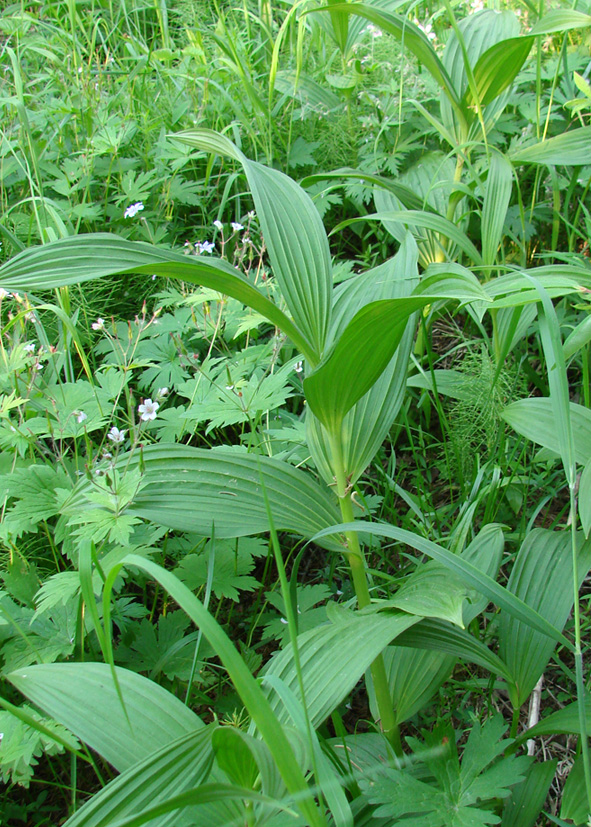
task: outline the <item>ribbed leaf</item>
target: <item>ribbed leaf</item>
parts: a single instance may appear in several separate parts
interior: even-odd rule
[[[296,324],[311,344],[317,361],[322,354],[329,326],[332,306],[332,270],[328,241],[319,213],[307,193],[291,179],[278,171],[249,160],[234,147],[231,157],[238,158],[244,167],[269,254],[273,273]],[[195,129],[175,134],[174,138],[185,144],[221,154],[228,154],[228,139],[209,130]]]
[[[479,101],[482,106],[486,106],[508,88],[518,74],[526,60],[534,41],[534,37],[523,36],[504,39],[487,49],[478,59],[473,71]],[[469,86],[466,91],[462,102],[465,107],[472,107],[476,102]]]
[[[88,801],[65,823],[64,827],[102,827],[129,815],[136,815],[149,808],[202,783],[208,775],[212,765],[214,756],[211,742],[214,731],[218,728],[218,724],[212,724],[197,731],[184,735],[139,761],[108,784]],[[184,823],[189,814],[179,815],[178,810],[153,822],[153,826],[164,827]]]
[[[591,15],[572,9],[551,9],[541,20],[539,20],[533,27],[528,34],[533,35],[542,35],[566,31],[577,28],[583,28],[591,26]]]
[[[550,398],[531,398],[517,401],[507,406],[502,413],[502,417],[512,428],[523,436],[548,449],[560,456],[560,442],[559,435],[560,431]],[[570,401],[569,406],[574,444],[574,457],[577,464],[586,465],[591,458],[591,410]]]
[[[459,229],[457,225],[442,216],[419,210],[395,210],[366,215],[360,218],[350,219],[341,223],[335,229],[335,233],[351,224],[369,220],[379,220],[387,226],[387,222],[398,222],[409,228],[425,228],[433,231],[450,240],[476,264],[482,264],[482,258],[478,250],[463,231]]]
[[[435,370],[430,373],[420,373],[409,377],[407,381],[407,386],[429,390],[431,392],[457,399],[470,400],[473,395],[473,383],[468,375],[452,369]]]
[[[410,614],[418,615],[427,618],[435,618],[448,621],[463,628],[462,606],[467,595],[467,591],[465,585],[455,577],[451,576],[444,566],[435,561],[430,561],[420,566],[406,578],[393,597],[384,602],[383,606],[392,606]]]
[[[0,287],[10,291],[37,291],[80,283],[117,274],[156,275],[178,279],[207,287],[234,298],[256,310],[284,331],[304,353],[311,350],[306,339],[289,318],[238,271],[225,261],[211,257],[188,256],[141,242],[132,242],[111,234],[97,233],[71,237],[23,251],[0,267]]]
[[[584,766],[584,756],[579,756],[575,761],[571,769],[564,787],[560,814],[561,818],[572,820],[573,824],[578,825],[584,825],[589,823],[589,804],[586,790]]]
[[[371,388],[344,417],[341,433],[341,441],[345,475],[354,484],[372,460],[388,433],[399,411],[404,395],[408,361],[414,335],[414,323],[411,316],[395,353],[385,370]],[[408,295],[418,280],[416,244],[409,232],[395,257],[376,268],[360,275],[337,288],[331,337],[339,335],[358,309],[371,300],[394,298]],[[334,476],[328,434],[309,408],[307,415],[307,442],[317,468],[327,482],[332,483]]]
[[[530,146],[515,150],[510,156],[513,164],[529,163],[551,165],[584,165],[588,163],[591,152],[591,126],[578,128]]]
[[[580,733],[580,728],[579,703],[576,701],[543,718],[538,724],[520,734],[517,739],[517,743],[520,743],[527,739],[562,733],[575,735]],[[591,727],[591,697],[586,697],[585,702],[585,708],[586,728],[588,732]]]
[[[506,800],[503,812],[501,827],[533,827],[537,823],[537,819],[546,799],[550,785],[554,777],[557,764],[557,759],[534,764],[530,766],[523,781],[512,787],[511,796]]]
[[[474,278],[449,275],[441,279],[433,279],[424,284],[420,283],[415,293],[422,294],[403,298],[372,302],[361,309],[347,326],[329,356],[304,382],[306,398],[314,414],[333,433],[338,433],[344,416],[352,407],[373,385],[388,365],[403,336],[409,317],[416,311],[440,299],[453,299],[461,301],[480,299],[485,295]]]
[[[210,536],[214,525],[216,538],[232,538],[269,531],[269,521],[261,486],[261,478],[266,489],[275,529],[293,531],[307,538],[338,518],[338,508],[324,488],[317,484],[311,476],[284,462],[266,457],[220,449],[205,450],[178,444],[158,443],[132,455],[126,454],[118,456],[117,467],[128,469],[142,468],[144,485],[126,512],[172,529]],[[84,479],[76,487],[62,507],[62,513],[75,514],[97,507],[85,496],[93,491],[92,483]],[[341,547],[333,543],[333,551]]]
[[[504,223],[511,194],[513,179],[513,171],[511,165],[504,156],[494,152],[491,158],[486,184],[483,204],[481,226],[482,248],[482,260],[485,265],[491,265],[496,262],[497,252],[502,240]]]
[[[511,679],[511,673],[501,658],[467,631],[445,621],[429,618],[422,621],[400,635],[396,640],[396,646],[428,650],[444,653],[467,662],[476,664],[486,669],[492,674]]]
[[[471,563],[452,553],[435,543],[406,530],[385,524],[357,521],[325,529],[319,533],[318,538],[330,533],[354,531],[387,537],[408,545],[431,558],[438,560],[470,586],[487,597],[519,620],[566,646],[572,652],[573,644],[569,641],[547,620],[506,589],[501,586]]]
[[[534,529],[526,538],[519,551],[506,588],[540,614],[558,630],[563,628],[571,612],[573,603],[573,581],[571,539],[570,532],[553,532],[542,529]],[[503,611],[500,618],[499,631],[500,655],[513,677],[513,686],[510,692],[512,703],[517,709],[525,702],[546,666],[555,647],[555,641]],[[579,532],[579,565],[578,582],[582,582],[591,566],[591,542],[582,543],[582,538]]]
[[[363,614],[341,610],[333,614],[334,622],[298,635],[298,647],[305,692],[306,707],[312,726],[317,727],[338,705],[350,692],[377,656],[393,639],[417,622],[419,618],[399,613]],[[280,652],[275,654],[265,669],[263,674],[277,676],[299,698],[299,684],[291,647],[287,647]],[[271,695],[270,702],[275,714],[286,723],[288,718],[277,695]]]
[[[362,3],[343,3],[331,6],[331,10],[349,14],[355,14],[363,17],[385,32],[393,36],[412,52],[431,74],[454,105],[459,106],[459,100],[450,78],[445,68],[424,32],[406,18]]]
[[[407,633],[403,633],[391,646],[386,647],[382,654],[396,721],[398,725],[412,717],[426,705],[444,682],[451,674],[457,659],[452,655],[429,647],[422,649],[418,647],[406,648],[404,644],[398,645],[397,641]],[[377,719],[379,715],[374,693],[372,690],[369,694],[370,708],[373,716]]]
[[[109,575],[108,581],[112,583],[120,568],[127,565],[139,568],[160,584],[170,596],[187,614],[199,628],[220,659],[259,732],[272,754],[278,769],[290,793],[298,796],[298,807],[311,826],[327,824],[324,817],[316,806],[288,739],[260,687],[224,630],[191,591],[170,572],[153,562],[130,553]],[[108,590],[106,588],[103,606],[106,615],[110,606]]]
[[[7,677],[15,687],[46,713],[69,729],[122,773],[164,746],[203,727],[201,720],[177,698],[159,685],[138,674],[116,666],[117,676],[125,704],[125,714],[115,687],[110,668],[106,663],[77,663],[39,664],[12,672]]]
[[[582,266],[564,265],[551,265],[530,270],[508,273],[486,283],[483,287],[488,296],[494,300],[494,307],[509,307],[540,301],[539,293],[533,286],[528,276],[532,275],[540,282],[551,297],[555,297],[578,291],[583,287],[591,290],[591,269]]]

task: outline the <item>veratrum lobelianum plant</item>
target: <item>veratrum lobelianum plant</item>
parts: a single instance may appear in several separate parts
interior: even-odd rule
[[[210,287],[248,304],[289,336],[305,362],[309,449],[328,489],[293,467],[263,456],[161,444],[117,459],[117,469],[140,472],[141,486],[125,512],[167,527],[210,535],[223,539],[277,528],[294,531],[346,556],[356,593],[359,611],[335,610],[328,624],[296,637],[296,620],[284,579],[283,592],[292,643],[271,661],[260,688],[220,626],[175,575],[134,554],[103,571],[102,618],[95,601],[93,543],[80,543],[79,566],[83,600],[108,664],[43,664],[11,673],[10,680],[36,704],[104,756],[123,773],[67,822],[72,825],[103,823],[138,824],[189,807],[212,808],[223,824],[245,811],[248,824],[286,818],[298,823],[297,809],[308,824],[339,823],[354,823],[354,813],[338,776],[321,749],[314,731],[370,668],[376,720],[395,753],[401,754],[397,712],[392,701],[398,679],[390,650],[387,669],[382,653],[394,639],[417,655],[418,649],[434,649],[471,660],[515,683],[513,669],[461,627],[485,607],[475,592],[495,602],[506,615],[547,639],[574,647],[559,631],[567,616],[549,621],[539,600],[534,608],[494,581],[496,568],[482,558],[489,534],[459,556],[418,535],[392,526],[353,522],[352,488],[388,433],[402,400],[416,312],[442,301],[477,302],[478,312],[536,301],[538,295],[525,273],[481,285],[469,270],[451,265],[424,279],[418,277],[416,244],[408,233],[396,258],[333,289],[328,241],[317,211],[305,192],[283,174],[248,160],[225,136],[196,129],[174,139],[243,164],[283,302],[273,303],[265,293],[223,260],[195,258],[107,235],[79,236],[23,252],[0,268],[0,287],[11,292],[59,288],[112,274],[163,275]],[[225,666],[252,720],[252,733],[219,734],[216,727],[207,728],[184,706],[151,682],[113,666],[110,615],[112,586],[123,566],[135,567],[156,580],[196,623]],[[408,544],[437,562],[419,566],[408,587],[385,605],[371,604],[371,583],[357,529]],[[588,274],[549,271],[540,276],[553,295],[563,295],[591,282]],[[107,728],[83,714],[89,697],[105,696],[109,668],[114,679],[109,696]],[[95,509],[87,481],[81,481],[62,508],[79,511]],[[134,759],[120,747],[129,736],[139,742]],[[160,750],[155,750],[147,730],[158,724]],[[465,616],[461,607],[470,588],[474,609]],[[316,787],[310,789],[305,774],[311,771]],[[440,664],[440,682],[449,667]],[[276,544],[276,557],[281,574],[281,556]],[[416,689],[429,697],[427,684]]]

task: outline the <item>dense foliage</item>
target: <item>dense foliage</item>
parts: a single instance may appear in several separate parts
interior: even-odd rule
[[[225,4],[174,0],[34,0],[1,3],[0,34],[0,423],[1,569],[0,822],[9,825],[394,825],[410,827],[524,827],[591,823],[588,573],[591,569],[591,267],[588,254],[591,229],[591,8],[525,3],[518,8],[392,0]]]

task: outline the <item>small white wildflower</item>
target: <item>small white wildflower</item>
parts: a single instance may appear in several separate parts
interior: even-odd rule
[[[287,625],[288,623],[288,621],[284,618],[280,618],[280,622],[283,624]]]
[[[105,450],[103,450],[102,457],[102,459],[107,460],[113,459],[112,458],[112,454],[109,452]]]
[[[28,343],[24,345],[24,347],[25,352],[30,353],[31,353],[35,352],[36,348],[36,347],[35,343],[31,342]]]
[[[254,211],[249,211],[247,217],[251,220],[255,218],[255,211],[253,210]]]
[[[87,419],[87,414],[83,411],[75,411],[74,414],[76,418],[79,425]]]
[[[159,388],[157,391],[157,398],[163,398],[167,396],[169,392],[169,388],[167,387],[162,387],[164,388]]]
[[[231,225],[233,232],[237,232],[242,230],[244,229],[243,225],[237,222],[232,222]]]
[[[195,246],[198,254],[205,253],[212,253],[215,248],[214,242],[203,241],[205,242],[196,242]]]
[[[105,325],[105,320],[99,317],[96,322],[93,322],[91,326],[93,330],[100,330],[104,329]]]
[[[157,276],[158,275],[154,274],[151,276],[151,280],[154,281],[156,280]]]
[[[8,297],[9,295],[8,290],[7,292],[4,288],[0,288],[0,301]]]
[[[140,201],[127,207],[124,213],[124,218],[132,218],[136,216],[138,212],[144,210],[144,204]]]
[[[230,391],[234,390],[234,385],[228,385],[227,384],[226,389]]]
[[[35,370],[39,371],[42,370],[43,366],[43,364],[38,361],[37,361],[34,366]]]
[[[117,427],[113,426],[108,434],[108,439],[115,443],[122,443],[125,438],[126,430],[119,430]],[[142,419],[149,418],[142,415]],[[111,455],[109,453],[108,457],[109,459]],[[107,454],[105,454],[105,458],[107,458]],[[149,399],[145,401],[150,401]],[[140,405],[140,410],[142,407]]]
[[[221,231],[223,230],[223,223],[219,220],[217,220],[213,222],[213,226],[217,229]]]
[[[138,410],[141,416],[141,420],[146,421],[154,420],[157,416],[157,412],[160,406],[158,402],[148,398],[143,401],[143,403],[138,406]]]
[[[294,368],[297,373],[301,373],[303,370],[303,361],[299,360],[295,365]]]

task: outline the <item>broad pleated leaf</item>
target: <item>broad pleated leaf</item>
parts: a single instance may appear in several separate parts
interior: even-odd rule
[[[388,365],[403,336],[409,317],[416,311],[439,300],[450,299],[469,301],[482,298],[484,294],[474,277],[466,278],[459,275],[449,275],[441,279],[432,279],[424,285],[420,282],[416,292],[422,294],[403,298],[372,302],[361,309],[347,326],[328,357],[304,382],[306,398],[314,414],[333,433],[338,433],[344,416],[352,407],[373,385]],[[427,295],[422,293],[429,290]]]
[[[463,143],[468,137],[467,127],[477,121],[477,104],[484,109],[484,100],[475,101],[485,95],[487,103],[492,102],[491,111],[482,113],[487,128],[504,107],[504,102],[498,107],[495,98],[508,85],[502,70],[496,79],[491,79],[491,69],[496,61],[495,45],[517,37],[520,30],[519,21],[511,11],[496,12],[491,9],[484,9],[466,17],[458,23],[458,32],[452,30],[446,44],[442,61],[448,72],[455,90],[461,102],[458,108],[451,106],[448,98],[440,95],[441,116],[443,124],[449,133],[454,135],[456,143]],[[477,75],[476,70],[480,59],[484,60]],[[490,57],[484,58],[488,51]]]
[[[537,822],[538,816],[543,806],[556,770],[557,759],[533,764],[528,769],[524,780],[513,787],[511,796],[506,800],[502,816],[501,827],[534,827]]]
[[[237,158],[243,165],[252,194],[271,263],[272,270],[295,322],[312,346],[317,359],[322,355],[329,326],[332,306],[332,270],[328,241],[319,213],[307,193],[289,177],[278,171],[249,160],[235,148],[230,157]],[[186,144],[221,154],[230,154],[227,149],[228,139],[224,138],[218,144],[218,134],[209,130],[195,129],[175,134],[174,138]]]
[[[567,480],[570,486],[575,486],[576,468],[574,438],[570,415],[569,386],[559,324],[554,307],[547,293],[537,280],[533,279],[541,299],[541,306],[539,312],[539,327],[546,364],[551,403],[556,427],[559,445],[559,450]]]
[[[575,735],[580,734],[581,729],[579,711],[579,702],[575,701],[543,718],[539,723],[519,735],[517,739],[518,743],[522,742],[527,739],[562,733]],[[584,703],[587,733],[591,727],[591,697],[587,696]]]
[[[440,152],[429,152],[422,155],[418,161],[399,176],[396,182],[416,194],[420,202],[416,206],[397,192],[385,186],[381,180],[374,186],[374,203],[378,213],[387,213],[409,209],[423,210],[441,216],[446,216],[449,206],[450,199],[457,189],[454,161]],[[430,229],[425,230],[407,221],[384,221],[384,228],[401,243],[409,229],[417,241],[420,263],[425,267],[432,262],[440,261],[444,256],[442,240],[438,234]],[[447,255],[453,258],[455,246],[447,248]],[[465,229],[466,222],[463,218],[459,223],[460,229]],[[463,205],[461,201],[457,208],[460,215],[463,211]]]
[[[429,618],[423,620],[400,635],[396,640],[396,647],[410,647],[415,649],[428,650],[444,653],[467,662],[476,664],[486,669],[492,674],[511,679],[511,673],[501,658],[480,641],[467,631],[445,621]]]
[[[153,562],[134,554],[129,554],[109,574],[109,582],[113,583],[119,569],[125,566],[132,566],[141,570],[158,582],[169,595],[199,628],[220,659],[251,718],[272,754],[283,781],[291,794],[298,795],[298,807],[311,826],[326,825],[325,820],[312,798],[290,742],[260,687],[224,630],[193,593],[170,572]],[[106,589],[103,604],[106,622],[110,604],[110,597]]]
[[[478,59],[473,71],[479,103],[483,106],[490,104],[502,92],[509,87],[523,66],[535,39],[529,36],[523,36],[504,39],[487,49]],[[469,85],[464,95],[462,103],[467,109],[476,103]]]
[[[267,457],[220,449],[205,450],[179,444],[158,443],[133,453],[118,456],[117,467],[129,469],[142,469],[144,485],[136,495],[126,513],[172,529],[211,536],[213,526],[218,539],[251,535],[269,530],[269,521],[260,479],[266,488],[275,529],[293,531],[307,538],[338,518],[338,508],[326,490],[309,475],[284,462]],[[81,480],[63,506],[62,513],[75,514],[98,507],[85,497],[93,491],[92,482]],[[338,549],[339,545],[333,543],[331,548]]]
[[[560,456],[559,428],[550,397],[525,399],[512,403],[503,410],[502,417],[514,430],[529,439]],[[574,445],[574,457],[577,464],[586,465],[591,458],[591,411],[583,406],[576,403],[570,402],[569,407]]]
[[[404,395],[408,361],[414,335],[414,321],[411,316],[394,355],[383,373],[370,389],[344,417],[340,438],[345,474],[353,485],[370,463],[386,437],[400,409]],[[395,257],[374,269],[346,282],[341,289],[337,288],[331,337],[338,336],[358,309],[370,300],[401,297],[410,293],[418,279],[416,243],[409,232]],[[309,408],[307,415],[307,443],[317,468],[327,483],[332,483],[334,476],[328,434]]]
[[[587,315],[572,331],[565,340],[563,346],[564,358],[568,360],[587,344],[591,341],[591,315]]]
[[[298,647],[304,686],[306,707],[312,726],[317,727],[338,705],[350,692],[380,652],[396,637],[420,619],[416,617],[399,613],[363,614],[342,610],[334,614],[334,622],[298,635]],[[274,655],[264,671],[264,675],[274,675],[283,681],[296,697],[300,699],[299,684],[291,647],[287,647]],[[287,712],[283,710],[278,695],[271,695],[270,702],[275,713],[281,721],[287,722]]]
[[[575,760],[564,787],[561,805],[560,818],[572,820],[573,824],[578,825],[583,825],[588,824],[589,814],[589,802],[587,796],[584,768],[584,756],[580,755]]]
[[[497,252],[503,236],[503,228],[511,194],[513,179],[513,171],[511,165],[504,156],[494,152],[491,158],[488,174],[485,185],[481,224],[482,250],[482,260],[485,265],[491,265],[495,263],[497,256]]]
[[[539,528],[529,533],[521,547],[511,572],[507,588],[531,608],[540,614],[557,629],[562,630],[571,612],[573,603],[573,580],[571,538],[570,531],[554,532]],[[498,636],[500,646],[499,653],[513,677],[513,686],[510,691],[513,707],[520,707],[528,697],[547,664],[555,647],[555,641],[503,611],[500,617]],[[591,566],[591,541],[583,542],[580,531],[577,538],[580,545],[578,556],[579,563],[578,582],[581,583]]]
[[[415,374],[407,379],[407,386],[428,390],[435,393],[457,399],[468,400],[472,398],[473,394],[473,382],[470,377],[463,373],[452,369],[441,369],[426,373]]]
[[[451,241],[476,264],[482,264],[482,258],[479,251],[465,233],[455,224],[444,217],[436,214],[420,210],[394,210],[366,215],[360,218],[350,219],[341,223],[335,228],[335,232],[351,224],[371,220],[377,220],[384,223],[387,228],[387,222],[397,222],[409,228],[424,228],[435,232]],[[440,252],[444,252],[442,247]]]
[[[219,727],[216,723],[184,735],[139,761],[108,784],[88,801],[65,823],[65,827],[102,827],[129,815],[135,815],[176,795],[201,784],[209,774],[214,756],[211,742],[214,731]],[[160,818],[152,824],[159,826],[188,824],[189,814],[180,814],[176,812]],[[195,824],[194,815],[191,821]]]
[[[417,26],[404,17],[378,9],[370,5],[361,3],[344,3],[331,6],[331,10],[349,14],[356,14],[368,20],[385,32],[393,36],[412,52],[431,74],[454,105],[459,107],[459,99],[447,71],[438,56],[425,33]]]
[[[439,561],[466,583],[526,624],[559,642],[573,652],[573,644],[557,629],[541,615],[468,561],[433,542],[404,529],[382,523],[373,523],[362,521],[357,521],[325,529],[319,534],[318,538],[330,533],[354,531],[387,537],[408,545],[431,558]]]
[[[395,643],[384,651],[383,656],[397,721],[399,723],[411,717],[424,706],[450,674],[458,657],[467,662],[474,662],[498,674],[506,673],[506,668],[500,659],[478,640],[464,631],[439,620],[425,619],[407,630],[397,637]],[[462,553],[462,557],[492,577],[496,576],[501,560],[504,537],[499,525],[489,524],[483,528]],[[486,606],[487,599],[481,597],[473,590],[469,590],[470,603],[465,602],[463,609],[464,622],[467,626]],[[419,570],[433,564],[419,564]]]
[[[542,35],[566,31],[577,28],[583,28],[591,26],[591,15],[585,13],[574,9],[560,9],[556,8],[551,10],[540,20],[533,26],[529,33],[531,35]]]
[[[211,257],[189,256],[141,242],[133,242],[111,234],[97,233],[75,236],[23,251],[0,267],[0,287],[10,291],[38,291],[80,283],[117,274],[156,275],[177,279],[207,287],[234,298],[254,309],[285,332],[303,352],[312,350],[306,338],[283,312],[237,270],[225,261]]]
[[[514,164],[531,163],[549,165],[584,165],[588,163],[591,151],[591,126],[584,126],[526,147],[517,149],[511,153],[510,158]]]
[[[456,661],[454,656],[432,648],[421,649],[417,647],[408,648],[397,644],[386,647],[382,654],[396,721],[398,725],[412,717],[426,705],[452,672]],[[370,708],[374,717],[379,719],[379,712],[372,687],[369,693]],[[406,633],[398,637],[401,639]]]
[[[7,676],[13,685],[42,710],[69,729],[121,772],[165,746],[193,731],[200,730],[204,723],[176,697],[154,682],[138,674],[116,666],[117,676],[125,704],[126,718],[112,678],[110,667],[105,663],[73,663],[41,664],[14,671]]]
[[[463,628],[463,619],[462,608],[467,595],[466,587],[460,580],[450,575],[446,568],[436,561],[431,561],[418,566],[416,570],[406,577],[394,596],[385,601],[384,606],[391,606],[408,613],[428,618],[436,618],[448,621]]]
[[[354,179],[373,184],[378,188],[391,192],[397,197],[405,208],[421,210],[424,206],[424,200],[408,186],[401,184],[400,179],[392,179],[358,170],[347,168],[342,168],[331,172],[324,172],[306,176],[302,181],[302,186],[307,187],[319,182],[327,180],[335,180],[340,181]]]
[[[512,272],[496,278],[482,286],[488,296],[494,300],[493,307],[510,307],[540,301],[540,295],[527,276],[533,276],[540,282],[551,297],[556,297],[579,291],[582,288],[591,289],[591,269],[582,266],[564,265],[551,265],[531,270]]]

